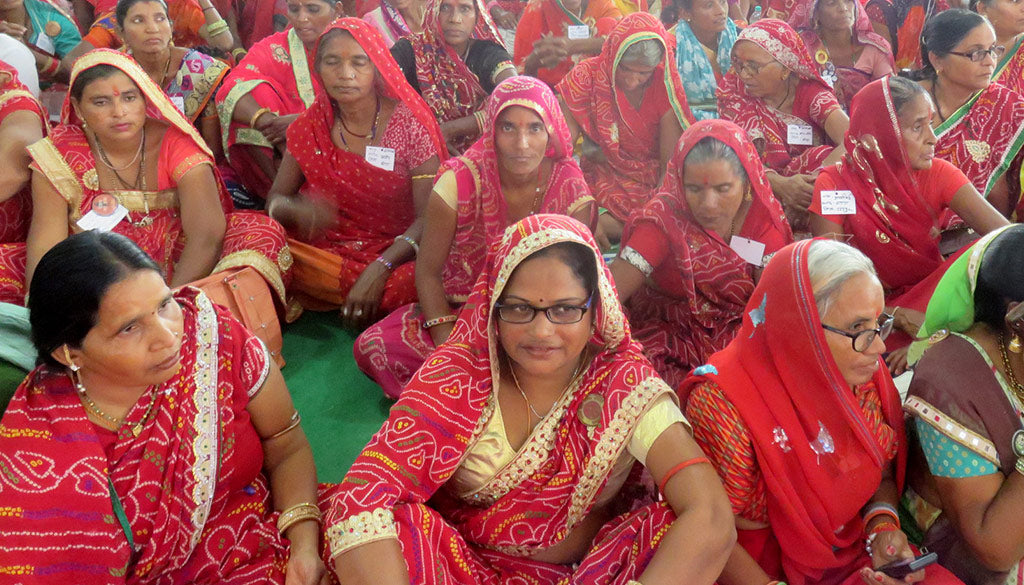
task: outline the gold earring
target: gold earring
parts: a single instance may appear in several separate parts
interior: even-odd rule
[[[64,356],[68,364],[69,369],[73,372],[78,372],[81,367],[74,363],[70,355],[69,349],[66,344],[63,347]]]
[[[1012,352],[1016,354],[1020,354],[1024,349],[1022,346],[1022,342],[1019,336],[1015,333],[1011,338],[1007,345],[1007,349]]]
[[[748,187],[744,196],[744,201],[748,202],[752,200],[752,196],[751,189]]]

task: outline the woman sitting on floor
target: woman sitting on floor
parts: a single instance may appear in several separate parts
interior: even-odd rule
[[[431,352],[448,337],[454,325],[457,312],[483,268],[488,247],[510,223],[537,212],[570,215],[591,225],[596,212],[590,192],[573,157],[569,131],[552,91],[542,82],[532,77],[516,76],[502,82],[488,100],[486,133],[465,154],[445,162],[428,201],[416,267],[416,282],[419,304],[403,306],[362,333],[356,341],[355,358],[362,371],[381,385],[386,395],[394,399]]]
[[[332,23],[317,44],[315,68],[319,82],[317,100],[289,126],[287,151],[270,193],[268,211],[287,228],[293,238],[290,245],[295,262],[292,291],[307,309],[334,309],[340,306],[342,319],[351,327],[364,327],[383,315],[416,300],[413,259],[422,235],[422,215],[438,165],[445,152],[441,132],[429,108],[408,85],[377,31],[359,19],[343,18]],[[383,153],[390,157],[386,161],[378,157]]]
[[[668,163],[684,128],[693,122],[678,73],[671,60],[674,50],[672,41],[659,21],[648,13],[633,13],[620,21],[606,39],[600,56],[585,60],[572,69],[556,87],[565,117],[575,142],[582,134],[581,167],[599,206],[605,210],[599,220],[602,235],[615,244],[620,240],[623,226],[631,213],[645,204],[660,185]]]
[[[514,61],[518,69],[526,75],[536,76],[552,87],[558,84],[580,60],[601,53],[604,38],[623,15],[613,0],[537,0],[528,2],[516,28],[514,50]]]
[[[900,398],[881,357],[893,318],[884,312],[883,291],[869,259],[851,246],[830,240],[802,240],[779,251],[768,264],[744,311],[743,325],[730,345],[696,370],[679,391],[688,400],[685,411],[694,426],[694,436],[717,469],[730,497],[738,531],[738,544],[717,583],[731,585],[784,581],[802,585],[898,585],[925,579],[925,583],[960,583],[945,570],[934,565],[898,580],[876,570],[884,565],[914,556],[895,509],[902,490],[906,449]]]
[[[992,26],[996,36],[996,45],[1006,47],[1003,56],[999,58],[992,76],[992,81],[997,82],[1019,93],[1024,92],[1024,33],[1024,3],[1016,2],[1012,0],[976,0],[971,3],[971,8],[986,18]]]
[[[620,300],[627,306],[634,337],[643,345],[645,354],[669,385],[677,388],[693,368],[704,363],[715,352],[725,348],[742,322],[742,310],[751,295],[765,259],[793,240],[791,230],[780,205],[772,194],[761,162],[750,140],[736,124],[722,120],[709,120],[696,123],[684,133],[667,172],[665,182],[653,200],[630,218],[620,254],[611,267]]]
[[[424,28],[424,19],[426,8],[426,0],[379,0],[378,6],[360,17],[366,22],[372,26],[383,38],[386,48],[390,49],[398,40],[420,33]]]
[[[718,85],[731,67],[731,55],[738,33],[737,25],[728,16],[728,3],[724,0],[674,0],[662,13],[662,20],[667,26],[673,24],[668,32],[676,41],[675,62],[686,96],[687,103],[695,120],[718,118],[718,110],[716,93]]]
[[[15,580],[44,584],[115,582],[221,584],[286,583],[317,585],[326,570],[319,556],[317,485],[312,453],[283,379],[263,343],[194,287],[171,292],[156,263],[125,236],[93,230],[71,236],[53,247],[39,262],[30,295],[32,335],[41,363],[20,386],[0,423],[0,493],[17,514],[0,514],[0,529],[6,542],[0,549],[0,568],[17,571]]]
[[[983,199],[964,174],[950,163],[935,157],[935,137],[930,125],[934,112],[930,98],[921,86],[907,79],[889,77],[870,83],[854,98],[844,157],[840,162],[823,170],[816,181],[810,228],[815,235],[846,234],[852,236],[849,242],[871,258],[885,290],[887,311],[895,317],[895,328],[902,333],[887,343],[890,350],[905,347],[916,335],[933,290],[946,267],[939,249],[939,217],[948,209],[955,211],[977,232],[983,234],[1006,223],[1005,219]],[[888,360],[895,373],[901,372],[904,366],[903,351]]]
[[[539,584],[714,583],[734,540],[727,501],[714,472],[690,436],[671,389],[657,375],[633,340],[599,251],[586,225],[566,217],[539,213],[510,226],[494,247],[449,340],[440,346],[407,387],[389,417],[352,466],[331,505],[325,524],[335,572],[344,583],[400,584],[529,583]],[[650,503],[633,492],[641,463],[657,478],[665,501]]]

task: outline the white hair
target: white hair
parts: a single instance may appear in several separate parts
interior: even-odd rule
[[[816,240],[810,244],[807,256],[808,270],[812,289],[820,318],[825,315],[837,296],[840,289],[848,280],[860,274],[869,274],[877,281],[877,274],[871,260],[859,250],[847,244],[833,240]]]
[[[664,48],[661,43],[656,39],[645,39],[630,46],[624,51],[621,58],[621,62],[637,63],[650,67],[654,67],[660,64],[665,54]]]

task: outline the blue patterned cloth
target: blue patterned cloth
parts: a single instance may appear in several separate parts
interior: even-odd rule
[[[717,83],[712,65],[700,43],[693,32],[688,22],[681,19],[675,27],[677,45],[676,54],[676,63],[691,111],[697,120],[701,120],[718,118],[716,99]],[[731,50],[737,38],[738,31],[732,20],[727,18],[725,30],[720,33],[717,51],[717,59],[720,70],[723,74],[731,67]]]

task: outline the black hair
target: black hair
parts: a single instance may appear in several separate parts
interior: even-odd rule
[[[681,8],[692,12],[693,6],[693,0],[666,0],[663,4],[660,14],[660,18],[663,24],[667,27],[675,26],[678,22],[681,16]]]
[[[324,46],[331,40],[341,37],[345,37],[354,38],[351,32],[343,28],[332,28],[322,35],[318,40],[316,48],[316,55],[314,63],[314,70],[319,72]]]
[[[937,74],[934,65],[930,62],[929,53],[933,53],[939,57],[943,57],[949,54],[970,32],[979,26],[987,23],[984,17],[975,12],[958,8],[954,8],[937,13],[928,19],[925,24],[921,35],[920,46],[922,62],[922,68],[909,74],[910,78],[916,81],[928,79],[934,80]]]
[[[129,10],[135,5],[142,2],[157,2],[163,6],[166,15],[168,11],[168,6],[165,0],[118,0],[115,10],[115,17],[119,27],[123,29]]]
[[[985,323],[997,331],[1003,329],[1008,303],[1024,301],[1024,256],[1020,252],[1024,247],[1024,225],[1014,225],[1001,233],[989,244],[979,269],[978,280],[974,295],[975,307],[975,322]]]
[[[526,260],[550,256],[555,256],[570,268],[587,292],[587,296],[594,296],[597,290],[597,268],[593,250],[579,242],[559,242],[541,249],[528,256]]]
[[[61,366],[50,354],[65,343],[71,347],[80,347],[82,341],[95,324],[101,300],[111,286],[123,280],[132,273],[142,270],[152,270],[161,274],[159,266],[131,240],[119,234],[92,230],[75,234],[60,242],[43,255],[33,274],[28,301],[33,342],[41,362],[57,367]]]
[[[76,101],[81,100],[85,88],[94,81],[108,78],[117,73],[124,73],[120,69],[112,65],[106,64],[100,64],[89,68],[79,73],[70,88],[69,93]]]
[[[904,106],[915,98],[917,95],[926,93],[924,87],[914,81],[906,78],[895,76],[889,76],[888,81],[889,87],[893,102],[894,108],[898,116]]]

